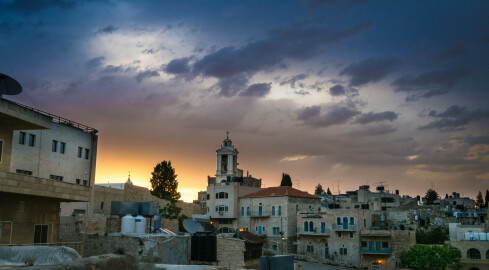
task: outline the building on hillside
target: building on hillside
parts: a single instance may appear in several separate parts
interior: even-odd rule
[[[266,188],[256,192],[241,196],[239,200],[239,210],[238,227],[262,237],[265,237],[265,248],[268,252],[278,254],[293,253],[297,253],[297,217],[299,212],[311,212],[318,211],[321,207],[320,197],[286,186]]]
[[[14,102],[0,98],[0,244],[26,244],[33,243],[37,244],[54,243],[58,241],[58,234],[60,207],[61,202],[88,202],[95,174],[97,146],[97,130],[79,123]]]
[[[302,213],[298,214],[298,237],[297,241],[298,245],[298,254],[304,256],[307,260],[311,261],[327,263],[333,263],[365,269],[393,269],[400,264],[400,253],[411,246],[415,244],[415,231],[399,230],[381,229],[375,225],[375,215],[372,210],[362,209],[324,209],[320,212]]]
[[[239,215],[239,197],[251,193],[255,192],[261,189],[261,179],[254,178],[250,175],[243,176],[243,171],[237,168],[238,163],[237,160],[239,153],[228,136],[223,142],[220,148],[216,150],[217,154],[217,168],[215,177],[208,177],[208,184],[206,194],[206,209],[207,215],[220,232],[230,232],[239,227],[237,222]]]
[[[198,204],[202,207],[206,209],[207,191],[199,191],[197,200],[194,200],[193,202],[194,204]]]
[[[485,224],[473,225],[466,225],[458,223],[451,223],[449,226],[450,244],[460,250],[462,255],[459,269],[464,270],[478,270],[489,269],[489,234]]]

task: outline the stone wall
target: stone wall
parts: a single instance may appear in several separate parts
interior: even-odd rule
[[[224,266],[230,269],[242,269],[246,267],[244,260],[245,246],[245,241],[240,239],[232,238],[224,238],[221,234],[217,238],[217,256],[218,266]]]
[[[179,232],[179,223],[177,219],[162,219],[162,227],[170,230],[174,232]]]
[[[90,269],[105,270],[134,270],[138,269],[136,260],[133,256],[127,255],[105,254],[99,256],[95,256],[87,258],[76,259],[70,262],[66,262],[61,264],[55,265],[34,266],[28,267],[22,269],[35,270],[86,270]]]

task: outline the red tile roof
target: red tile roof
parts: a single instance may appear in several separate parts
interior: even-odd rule
[[[242,198],[247,198],[268,197],[281,197],[286,196],[293,197],[312,198],[319,199],[319,197],[315,196],[303,191],[286,186],[281,186],[277,187],[272,187],[263,189],[253,193],[251,193],[241,197]]]
[[[262,243],[265,241],[264,239],[257,236],[250,232],[246,231],[240,231],[239,234],[240,238],[248,242],[255,243]]]

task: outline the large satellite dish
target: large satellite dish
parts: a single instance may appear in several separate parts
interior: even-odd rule
[[[183,222],[183,226],[187,231],[188,232],[193,234],[197,232],[203,232],[204,230],[204,229],[200,223],[198,223],[192,219],[185,219]]]
[[[14,79],[4,74],[0,73],[0,96],[5,95],[16,95],[22,92],[22,88],[20,84]]]

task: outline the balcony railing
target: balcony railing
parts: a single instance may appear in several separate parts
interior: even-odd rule
[[[330,234],[331,230],[326,230],[323,232],[322,233],[320,229],[316,229],[313,231],[305,231],[302,229],[296,234],[303,235],[320,236],[330,236]]]
[[[392,233],[390,230],[365,230],[365,229],[360,231],[360,236],[365,237],[391,237]]]
[[[259,218],[265,218],[270,217],[271,214],[270,211],[267,211],[264,210],[260,211],[251,211],[250,213],[250,217]]]
[[[364,249],[360,248],[360,253],[363,254],[391,254],[392,252],[392,250],[390,249]]]
[[[350,225],[336,224],[332,224],[332,230],[335,231],[356,231],[356,225]]]

